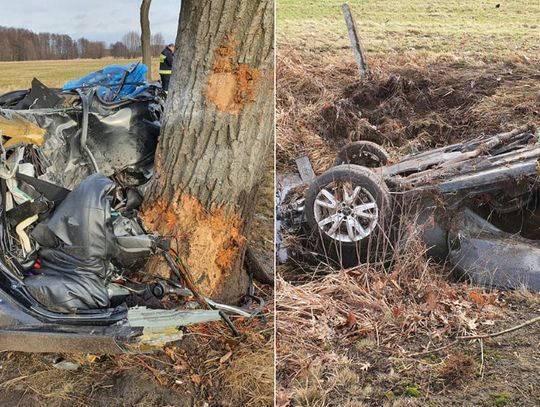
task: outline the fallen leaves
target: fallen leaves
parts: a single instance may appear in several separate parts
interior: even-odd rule
[[[479,292],[475,291],[470,291],[469,294],[470,299],[477,304],[482,305],[486,304],[486,300],[483,294]]]
[[[282,384],[287,390],[296,377],[302,377],[309,371],[318,371],[318,377],[323,378],[338,364],[353,366],[356,373],[376,371],[381,368],[381,360],[398,359],[420,350],[440,348],[447,349],[446,345],[461,336],[478,334],[504,315],[500,293],[496,291],[486,293],[462,283],[452,283],[447,279],[440,266],[426,262],[423,244],[415,242],[415,235],[409,235],[406,248],[394,253],[394,261],[390,269],[381,264],[361,265],[352,269],[329,273],[319,278],[306,278],[305,282],[290,283],[278,274],[277,281],[276,317],[279,321],[278,340],[278,370]],[[347,349],[348,360],[332,362],[328,358],[328,351],[343,348]],[[447,373],[449,381],[453,381],[454,368],[450,366]],[[369,347],[362,346],[363,341],[369,341],[374,344]],[[317,368],[314,361],[318,361],[321,365]]]
[[[198,386],[201,384],[202,380],[201,376],[197,374],[192,374],[190,377],[192,382]]]

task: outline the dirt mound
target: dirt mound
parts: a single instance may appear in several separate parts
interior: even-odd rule
[[[340,99],[323,107],[321,114],[323,122],[321,135],[341,144],[350,141],[367,140],[399,146],[410,140],[420,138],[427,147],[458,142],[483,132],[488,133],[499,131],[508,124],[490,115],[487,121],[484,114],[492,109],[491,105],[483,106],[491,97],[503,95],[512,99],[511,87],[521,82],[535,80],[532,76],[523,71],[519,76],[512,71],[506,71],[498,67],[481,71],[443,66],[418,69],[391,67],[389,72],[376,72],[356,83],[345,88]],[[517,99],[503,108],[512,111],[512,119],[517,124],[522,124],[534,118],[536,96],[532,85],[528,99]]]
[[[360,81],[353,60],[334,55],[299,53],[291,48],[277,56],[277,150],[278,170],[286,171],[294,168],[294,158],[307,154],[317,172],[325,170],[332,162],[338,149],[348,142],[358,140],[370,140],[389,147],[390,152],[397,155],[425,150],[429,148],[472,138],[482,133],[491,134],[539,120],[540,94],[538,90],[540,63],[517,61],[491,62],[466,60],[446,55],[426,57],[396,55],[385,58],[371,58],[371,74]]]

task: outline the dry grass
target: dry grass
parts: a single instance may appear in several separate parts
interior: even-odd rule
[[[277,75],[276,144],[276,155],[279,170],[283,172],[284,164],[294,162],[295,158],[309,151],[309,156],[312,163],[317,170],[324,168],[331,162],[330,154],[331,150],[327,144],[317,133],[314,127],[322,108],[329,100],[333,100],[338,89],[331,86],[338,83],[332,79],[333,73],[340,79],[347,75],[335,71],[338,66],[338,60],[329,59],[324,63],[309,64],[302,54],[294,53],[291,48],[286,50],[290,52],[283,52],[278,55],[277,68]]]
[[[521,125],[525,122],[538,120],[540,95],[537,85],[540,60],[523,60],[518,57],[502,62],[494,63],[447,54],[392,56],[384,58],[373,57],[371,61],[371,74],[359,81],[352,58],[326,53],[297,52],[291,47],[284,45],[277,61],[277,151],[278,169],[282,171],[294,168],[294,157],[308,155],[316,171],[320,172],[329,167],[337,150],[347,142],[366,139],[386,145],[394,156],[472,138],[482,132],[493,133]]]
[[[243,345],[232,357],[229,365],[224,365],[216,375],[221,380],[223,393],[219,395],[222,400],[230,400],[243,405],[258,406],[273,406],[274,396],[274,342],[273,337],[263,337],[256,333],[250,334],[257,337],[248,340]]]
[[[264,320],[255,319],[247,320],[240,318],[235,320],[235,325],[241,334],[241,338],[234,338],[223,324],[219,323],[202,326],[193,332],[200,335],[194,338],[196,342],[188,342],[180,345],[192,370],[200,379],[198,401],[205,399],[217,405],[230,406],[246,405],[264,407],[273,405],[274,395],[274,324],[275,318],[273,314],[274,306],[273,287],[261,286],[257,292],[267,301],[263,312],[265,316]]]
[[[282,267],[277,280],[276,315],[278,327],[277,340],[277,373],[279,405],[324,406],[361,405],[379,406],[422,405],[436,395],[468,386],[482,376],[485,367],[477,342],[455,344],[455,338],[500,329],[496,327],[515,323],[515,302],[527,301],[521,312],[526,315],[531,305],[539,302],[539,296],[532,294],[508,294],[494,290],[484,290],[465,283],[452,282],[448,270],[426,259],[426,248],[421,239],[421,232],[409,215],[403,214],[391,262],[383,263],[374,262],[336,271],[320,266],[316,270],[304,264],[301,268]],[[531,373],[527,361],[523,370]]]
[[[447,343],[449,339],[483,330],[505,316],[502,295],[497,292],[486,294],[465,284],[450,283],[441,268],[426,260],[425,249],[417,230],[413,230],[411,219],[403,217],[403,237],[407,234],[407,239],[396,239],[404,243],[394,247],[392,265],[388,267],[381,263],[365,264],[351,269],[331,272],[321,278],[310,278],[309,274],[297,275],[295,282],[288,273],[289,282],[282,277],[278,279],[276,304],[278,325],[277,347],[278,361],[278,380],[281,396],[304,400],[301,405],[340,405],[356,397],[365,398],[369,395],[355,395],[350,392],[366,392],[366,386],[347,386],[349,382],[356,384],[355,375],[366,377],[394,372],[397,366],[418,363],[408,355],[427,349],[434,349]],[[448,367],[440,376],[455,380],[452,368]],[[319,400],[306,402],[316,394]]]
[[[108,65],[115,64],[126,64],[136,62],[136,59],[121,59],[106,58],[102,59],[88,59],[66,60],[38,61],[0,62],[0,94],[14,90],[30,88],[31,81],[35,77],[50,87],[61,87],[66,81],[76,79],[94,71],[99,70]],[[152,65],[153,79],[158,79],[158,59],[154,59]]]
[[[52,366],[52,356],[45,358],[38,354],[29,354],[7,353],[2,357],[2,372],[0,376],[2,380],[0,387],[2,394],[6,395],[13,391],[16,396],[18,391],[24,390],[35,401],[35,405],[44,406],[66,403],[72,405],[87,405],[88,400],[85,395],[90,393],[99,388],[108,378],[103,365],[96,366],[85,363],[84,357],[70,357],[71,361],[84,363],[78,372],[57,369]],[[6,380],[6,376],[15,376],[10,378]]]

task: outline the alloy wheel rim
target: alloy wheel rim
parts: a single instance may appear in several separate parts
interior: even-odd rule
[[[315,219],[321,232],[333,239],[342,242],[354,243],[364,239],[373,233],[378,221],[379,213],[377,204],[372,194],[364,188],[360,186],[354,186],[349,182],[344,182],[326,186],[319,191],[314,203],[314,213]]]

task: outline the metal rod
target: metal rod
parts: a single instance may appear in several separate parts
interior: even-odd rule
[[[163,254],[169,266],[173,272],[179,279],[184,280],[193,294],[200,304],[210,309],[219,309],[208,302],[206,298],[199,293],[197,289],[192,282],[190,277],[186,275],[179,269],[174,261],[168,252],[164,251]],[[229,328],[235,337],[239,336],[239,332],[237,331],[229,317],[221,310],[219,310],[219,314],[223,320]]]

